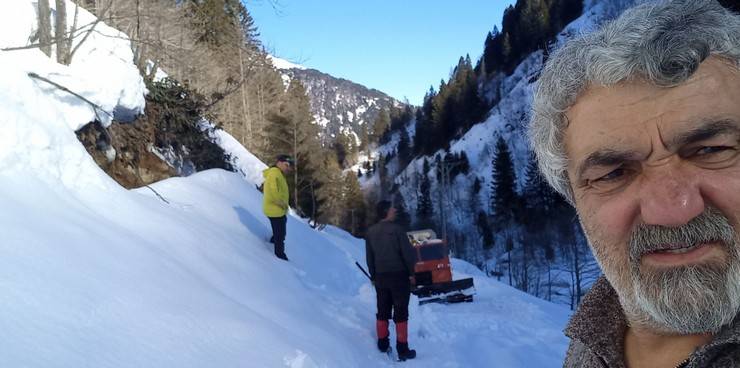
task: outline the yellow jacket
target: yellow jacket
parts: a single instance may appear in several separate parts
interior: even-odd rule
[[[276,167],[271,167],[263,171],[264,182],[263,189],[263,210],[266,216],[271,217],[281,217],[285,215],[288,209],[289,193],[289,188],[285,177],[280,169]]]

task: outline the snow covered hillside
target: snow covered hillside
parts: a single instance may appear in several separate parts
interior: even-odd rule
[[[461,138],[451,141],[447,152],[440,150],[431,155],[416,157],[407,166],[399,168],[398,158],[392,158],[386,167],[389,176],[397,187],[409,213],[415,218],[418,209],[422,182],[425,177],[429,178],[434,220],[440,228],[444,211],[452,243],[464,244],[460,253],[464,258],[493,274],[503,275],[505,280],[512,271],[512,262],[519,268],[537,268],[528,272],[527,289],[536,294],[543,295],[541,285],[550,284],[554,290],[553,295],[548,291],[547,298],[562,303],[574,305],[581,295],[573,295],[579,290],[586,291],[600,274],[583,237],[564,242],[572,243],[556,247],[555,262],[530,262],[526,265],[517,264],[520,257],[510,256],[501,245],[503,231],[495,234],[497,245],[491,249],[485,247],[478,216],[481,210],[489,217],[495,216],[490,209],[493,173],[492,163],[497,153],[496,144],[499,137],[503,139],[511,155],[515,177],[515,190],[521,195],[527,180],[527,167],[532,159],[526,135],[526,128],[533,90],[546,56],[541,49],[526,56],[510,75],[500,73],[482,78],[480,92],[489,101],[495,101],[486,120],[471,127]],[[582,15],[570,23],[556,36],[555,46],[580,33],[596,27],[605,21],[614,18],[626,8],[640,0],[588,0],[584,2]],[[457,155],[464,153],[470,170],[450,175],[447,189],[440,184],[442,174],[436,159],[449,153]],[[378,192],[380,180],[378,172],[373,176],[363,178],[363,188],[367,193]],[[378,154],[383,155],[397,151],[399,133],[394,133],[389,142],[378,148]],[[413,138],[415,121],[411,120],[406,127],[409,136]],[[429,172],[424,171],[423,160],[428,160],[430,168]],[[575,280],[580,280],[580,286],[574,286]],[[394,186],[386,183],[386,188]],[[573,277],[578,272],[583,274]]]
[[[225,132],[217,133],[220,144],[237,157],[237,166],[244,175],[218,170],[203,171],[186,178],[174,178],[132,191],[121,188],[94,163],[73,132],[96,117],[95,111],[85,102],[28,76],[31,72],[60,81],[102,107],[97,116],[105,116],[119,106],[142,112],[144,88],[131,61],[130,46],[117,32],[115,38],[91,36],[70,67],[58,65],[36,49],[0,52],[0,130],[0,279],[0,367],[382,367],[396,364],[374,349],[374,290],[353,263],[364,263],[363,242],[332,226],[319,233],[294,216],[288,219],[287,263],[275,258],[267,241],[270,225],[261,212],[261,194],[254,188],[264,166]],[[567,342],[561,331],[569,314],[564,308],[534,298],[488,278],[467,263],[455,260],[456,277],[474,276],[478,293],[476,301],[468,304],[411,306],[410,343],[419,353],[418,359],[405,363],[410,367],[560,367]],[[24,45],[34,28],[32,1],[16,0],[0,14],[0,47]],[[116,32],[99,24],[101,33]],[[81,9],[81,19],[91,17]]]
[[[383,354],[374,351],[374,293],[353,263],[355,259],[362,262],[362,243],[333,227],[320,234],[293,217],[289,219],[287,245],[290,264],[276,259],[265,241],[270,227],[260,212],[261,195],[237,174],[214,170],[155,184],[153,188],[169,201],[167,205],[146,188],[130,192],[118,189],[78,191],[42,182],[29,173],[18,179],[0,175],[4,207],[0,221],[6,239],[2,246],[0,279],[4,287],[0,323],[4,343],[0,350],[0,366],[191,367],[372,367],[392,365]],[[411,340],[421,356],[407,366],[454,366],[557,367],[563,357],[566,341],[561,332],[568,312],[488,279],[463,262],[454,263],[460,278],[468,271],[475,277],[479,293],[474,304],[412,307]]]
[[[491,110],[487,120],[472,127],[461,139],[451,142],[449,152],[465,152],[470,162],[471,174],[455,187],[462,189],[468,188],[477,175],[482,181],[482,191],[478,194],[483,198],[488,198],[491,178],[490,166],[495,152],[494,145],[498,136],[502,136],[507,143],[511,152],[520,190],[525,180],[525,169],[531,158],[526,137],[526,124],[532,98],[533,86],[543,65],[543,51],[536,51],[523,60],[511,75],[496,77],[483,87],[484,92],[495,86],[499,87],[497,92],[502,98]],[[592,28],[617,15],[624,9],[639,0],[592,0],[584,2],[583,15],[564,28],[556,42],[561,43],[575,35]],[[406,168],[396,182],[413,181],[420,169],[423,157],[419,157]],[[408,185],[401,188],[405,198],[415,198],[416,186]],[[396,148],[397,142],[394,138],[385,146],[379,148],[379,152],[393,152]],[[408,127],[409,134],[413,135],[413,120]]]

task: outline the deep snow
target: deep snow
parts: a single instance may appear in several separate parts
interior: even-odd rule
[[[289,216],[287,244],[288,263],[276,259],[268,242],[269,224],[261,212],[261,194],[255,189],[263,165],[225,132],[217,132],[219,143],[235,156],[241,173],[211,170],[129,191],[119,186],[96,165],[76,138],[74,130],[94,119],[95,113],[89,105],[28,77],[30,71],[61,82],[111,112],[118,106],[142,112],[145,90],[131,61],[130,46],[124,39],[92,36],[69,67],[58,65],[37,50],[0,52],[0,131],[0,289],[0,367],[378,367],[395,365],[374,348],[374,290],[353,263],[364,263],[363,242],[332,226],[317,232],[300,219]],[[569,314],[565,308],[539,300],[488,278],[466,262],[454,260],[456,277],[474,276],[478,294],[472,304],[417,306],[412,299],[410,341],[420,358],[404,363],[409,367],[560,367],[567,343],[561,331]],[[14,0],[0,12],[0,47],[24,45],[33,31],[33,3],[29,0]],[[81,10],[81,24],[92,16]],[[117,32],[99,24],[100,32]]]

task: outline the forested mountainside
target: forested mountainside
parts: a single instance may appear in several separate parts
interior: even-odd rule
[[[474,61],[468,56],[461,57],[447,80],[429,89],[423,104],[411,119],[388,129],[376,154],[377,161],[365,164],[370,173],[362,183],[369,201],[390,197],[405,207],[404,213],[410,228],[433,227],[448,237],[455,255],[479,266],[489,274],[533,295],[575,306],[600,272],[591,254],[572,207],[550,189],[539,174],[526,138],[526,127],[533,88],[550,50],[569,38],[615,17],[639,0],[519,0],[505,11],[501,29],[495,28],[484,37],[482,56]],[[720,1],[725,6],[738,11],[740,1]]]

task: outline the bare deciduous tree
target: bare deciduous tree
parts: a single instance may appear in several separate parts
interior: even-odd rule
[[[47,56],[51,57],[51,20],[50,22],[51,13],[48,0],[38,0],[37,6],[38,10],[38,36],[39,46],[42,52],[44,52]]]
[[[67,36],[67,27],[66,0],[55,0],[56,9],[55,14],[55,27],[54,25],[55,34],[56,54],[58,63],[67,65],[69,62],[67,59],[69,55]]]

